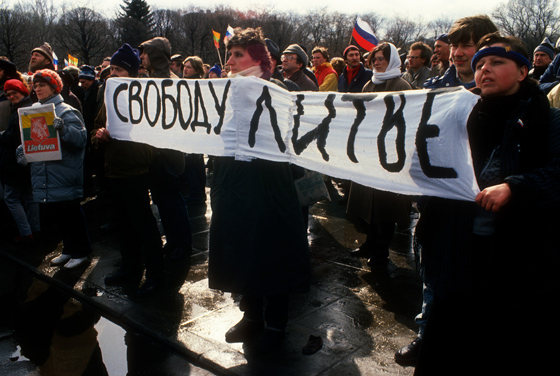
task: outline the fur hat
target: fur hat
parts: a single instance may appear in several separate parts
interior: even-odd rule
[[[52,87],[55,93],[60,93],[62,89],[63,85],[62,79],[60,77],[55,71],[48,69],[43,69],[36,72],[33,76],[33,84],[40,82],[45,83]]]
[[[42,46],[37,47],[32,50],[31,53],[36,52],[38,52],[45,56],[50,62],[52,64],[54,64],[53,52],[52,48],[49,44],[45,42]]]
[[[29,89],[25,86],[23,82],[17,79],[10,79],[5,82],[4,87],[4,92],[11,90],[17,91],[24,95],[25,96],[29,96]]]

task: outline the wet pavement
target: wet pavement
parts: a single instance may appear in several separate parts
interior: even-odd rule
[[[286,340],[281,350],[265,356],[254,356],[241,344],[227,344],[224,339],[225,332],[243,317],[237,305],[240,297],[209,289],[207,280],[208,234],[211,212],[209,203],[189,206],[193,237],[192,259],[166,264],[166,289],[141,300],[120,287],[105,287],[103,278],[117,270],[119,263],[118,230],[103,227],[110,219],[108,204],[99,197],[84,202],[94,253],[88,265],[72,271],[50,266],[49,261],[60,254],[61,246],[53,228],[48,237],[44,234],[39,246],[27,247],[13,245],[7,240],[12,229],[3,207],[0,246],[1,305],[7,307],[0,322],[0,375],[59,374],[50,372],[66,351],[70,356],[63,364],[83,367],[77,375],[214,375],[413,375],[414,367],[396,364],[393,353],[416,338],[414,318],[421,306],[421,285],[411,248],[411,229],[416,221],[412,215],[410,228],[398,228],[392,242],[388,269],[379,270],[368,267],[366,260],[350,256],[349,251],[359,246],[366,239],[347,218],[337,190],[330,188],[332,200],[318,203],[310,207],[308,236],[312,269],[312,286],[308,294],[293,295]],[[302,350],[311,335],[321,337],[324,346],[313,355],[303,355]]]

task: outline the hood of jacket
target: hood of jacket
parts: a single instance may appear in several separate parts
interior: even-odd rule
[[[171,45],[168,39],[163,37],[156,37],[144,42],[139,47],[140,51],[145,52],[149,57],[151,68],[150,77],[165,78],[170,77],[170,71],[169,67],[171,54]]]

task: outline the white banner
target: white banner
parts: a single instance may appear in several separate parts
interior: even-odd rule
[[[108,121],[107,127],[113,138],[145,143],[161,148],[175,149],[188,153],[221,156],[233,156],[239,159],[257,158],[289,162],[330,176],[354,181],[367,186],[408,195],[426,195],[472,201],[479,191],[473,170],[466,128],[467,119],[478,97],[463,88],[393,92],[350,94],[327,92],[289,92],[272,83],[253,77],[249,78],[193,80],[177,79],[133,79],[111,78],[106,82],[105,97]]]

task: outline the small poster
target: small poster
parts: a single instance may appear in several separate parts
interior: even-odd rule
[[[55,117],[54,103],[43,105],[35,105],[18,109],[21,135],[24,153],[28,162],[34,162],[56,160],[61,160],[60,140],[59,135],[53,125],[53,121]]]

